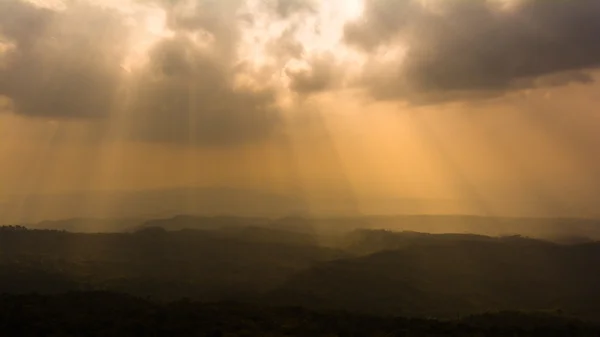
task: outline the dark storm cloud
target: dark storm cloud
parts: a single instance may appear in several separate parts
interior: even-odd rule
[[[363,82],[377,99],[405,99],[426,102],[429,95],[435,100],[447,100],[456,97],[464,98],[468,92],[479,91],[498,94],[513,88],[536,84],[554,85],[575,82],[589,82],[591,78],[584,71],[600,66],[600,1],[594,0],[553,1],[543,0],[533,0],[521,1],[512,8],[501,10],[499,2],[487,1],[436,1],[428,8],[419,2],[407,0],[367,0],[364,15],[361,19],[347,25],[345,29],[345,41],[370,55],[380,48],[387,48],[398,44],[408,46],[406,54],[384,66],[367,69]],[[554,82],[530,80],[537,77],[557,74]]]
[[[74,6],[65,11],[57,12],[16,1],[2,1],[0,5],[0,35],[15,46],[4,55],[3,66],[0,70],[0,94],[11,98],[15,112],[25,115],[51,117],[96,117],[105,116],[110,110],[117,92],[122,74],[120,62],[124,54],[122,47],[128,34],[119,17],[109,11],[82,5]]]

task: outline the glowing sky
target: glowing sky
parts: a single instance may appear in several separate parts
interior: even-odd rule
[[[332,199],[356,213],[393,213],[399,199],[422,200],[423,205],[408,212],[459,212],[502,215],[600,216],[600,143],[599,126],[600,2],[596,0],[549,1],[545,0],[89,0],[0,0],[0,205],[3,217],[18,220],[33,209],[19,209],[13,198],[44,193],[109,190],[140,191],[155,188],[221,186],[299,195],[316,212]],[[451,200],[454,206],[448,211],[426,200]]]

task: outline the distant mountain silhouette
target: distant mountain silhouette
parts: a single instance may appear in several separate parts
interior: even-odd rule
[[[5,224],[24,223],[34,223],[46,220],[55,220],[69,218],[135,218],[143,219],[166,218],[182,214],[199,214],[207,216],[212,216],[224,214],[233,214],[241,216],[263,216],[276,217],[291,214],[306,214],[306,203],[298,196],[260,191],[249,189],[237,189],[217,187],[196,188],[192,187],[133,191],[92,191],[84,193],[75,193],[39,195],[13,196],[6,200],[0,214]]]

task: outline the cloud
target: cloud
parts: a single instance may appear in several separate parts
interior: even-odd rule
[[[102,125],[111,126],[123,122],[122,134],[137,140],[206,145],[236,144],[265,138],[277,131],[281,116],[278,102],[284,102],[289,90],[301,96],[338,90],[349,83],[367,91],[374,99],[407,101],[418,104],[431,104],[454,100],[474,100],[498,96],[509,90],[592,82],[589,70],[600,65],[600,4],[597,0],[550,1],[542,0],[489,0],[485,1],[441,0],[365,0],[364,14],[342,28],[346,19],[336,18],[330,7],[311,0],[271,0],[264,2],[241,0],[135,0],[112,6],[99,6],[97,0],[66,2],[62,9],[43,8],[20,0],[0,1],[0,96],[12,112],[29,117],[81,120],[103,119]]]
[[[155,0],[165,8],[167,15],[167,24],[170,29],[179,32],[185,31],[206,33],[214,43],[213,47],[219,50],[221,53],[231,55],[235,52],[240,35],[240,23],[248,19],[247,13],[242,13],[243,0],[224,0],[220,1],[210,0]]]
[[[3,57],[3,66],[0,70],[0,95],[9,96],[17,113],[30,116],[59,117],[103,117],[110,111],[119,87],[122,74],[120,62],[124,54],[123,46],[127,37],[127,30],[119,17],[110,11],[78,4],[64,11],[57,12],[16,1],[5,1],[0,4],[0,34],[14,46]]]
[[[307,61],[305,67],[298,69],[289,69],[285,72],[290,79],[289,88],[294,92],[303,95],[307,95],[327,91],[337,86],[340,80],[341,74],[335,61],[335,57],[330,54],[325,54],[323,55],[315,55]]]
[[[219,1],[205,0],[188,1],[187,0],[162,2],[167,14],[168,27],[175,32],[175,36],[161,40],[149,52],[149,62],[138,74],[134,74],[131,104],[126,107],[130,122],[129,134],[136,139],[170,143],[217,146],[257,141],[273,133],[279,122],[280,112],[276,104],[276,92],[272,87],[255,85],[241,85],[236,79],[245,75],[246,70],[237,55],[241,37],[240,27],[247,23],[249,16],[243,10],[244,1],[238,0]],[[205,38],[199,42],[194,38],[199,34]]]
[[[125,123],[126,127],[119,127],[122,136],[135,140],[212,146],[235,144],[258,140],[271,134],[277,126],[279,113],[276,103],[276,91],[267,85],[240,83],[239,78],[249,71],[241,65],[237,54],[240,41],[240,25],[244,19],[241,8],[242,0],[218,1],[207,0],[189,1],[163,1],[157,2],[165,12],[168,34],[154,38],[142,57],[130,67],[123,66],[135,46],[140,45],[135,14],[78,3],[69,4],[64,10],[49,10],[16,0],[0,2],[0,35],[3,46],[14,45],[14,48],[3,48],[0,57],[0,97],[8,97],[13,112],[30,117],[79,120],[104,119],[99,125],[111,126],[117,123]]]
[[[132,124],[130,128],[134,137],[144,140],[209,145],[224,145],[257,140],[270,134],[278,123],[279,113],[275,103],[276,95],[272,89],[237,86],[235,82],[235,70],[220,61],[219,55],[202,48],[183,35],[161,41],[150,53],[150,63],[134,82],[132,95],[136,98],[127,109]]]
[[[502,7],[500,1],[451,1],[367,0],[363,17],[345,27],[344,38],[346,42],[367,54],[371,59],[371,67],[367,68],[361,84],[366,86],[375,98],[426,101],[428,96],[436,99],[451,100],[455,95],[464,100],[465,93],[481,91],[498,95],[527,83],[540,85],[539,81],[527,80],[542,76],[561,73],[561,84],[573,82],[589,82],[590,78],[585,72],[600,65],[600,2],[593,0],[559,1],[534,0],[511,2],[513,6]],[[378,63],[375,55],[394,46],[406,46],[406,53],[400,53],[396,59]]]
[[[273,6],[275,11],[280,17],[287,18],[292,15],[298,13],[313,13],[316,9],[316,4],[311,0],[273,0]]]
[[[266,48],[266,52],[279,60],[300,59],[303,55],[305,51],[303,45],[297,40],[295,36],[297,27],[293,25],[283,31],[278,37],[273,39],[267,44]]]

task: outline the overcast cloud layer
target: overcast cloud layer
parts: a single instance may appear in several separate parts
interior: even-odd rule
[[[268,1],[222,0],[139,1],[114,5],[94,0],[71,2],[55,7],[44,7],[20,0],[0,0],[0,95],[11,98],[13,112],[24,116],[55,119],[106,119],[119,121],[127,125],[127,137],[141,140],[209,145],[237,144],[262,139],[276,131],[285,112],[280,102],[285,97],[303,97],[346,89],[359,89],[374,100],[393,100],[424,104],[498,96],[510,90],[591,82],[589,72],[600,65],[600,0],[549,1],[545,0],[455,0],[364,0],[361,16],[348,18],[336,26],[325,11],[336,12],[345,1],[273,0]]]

